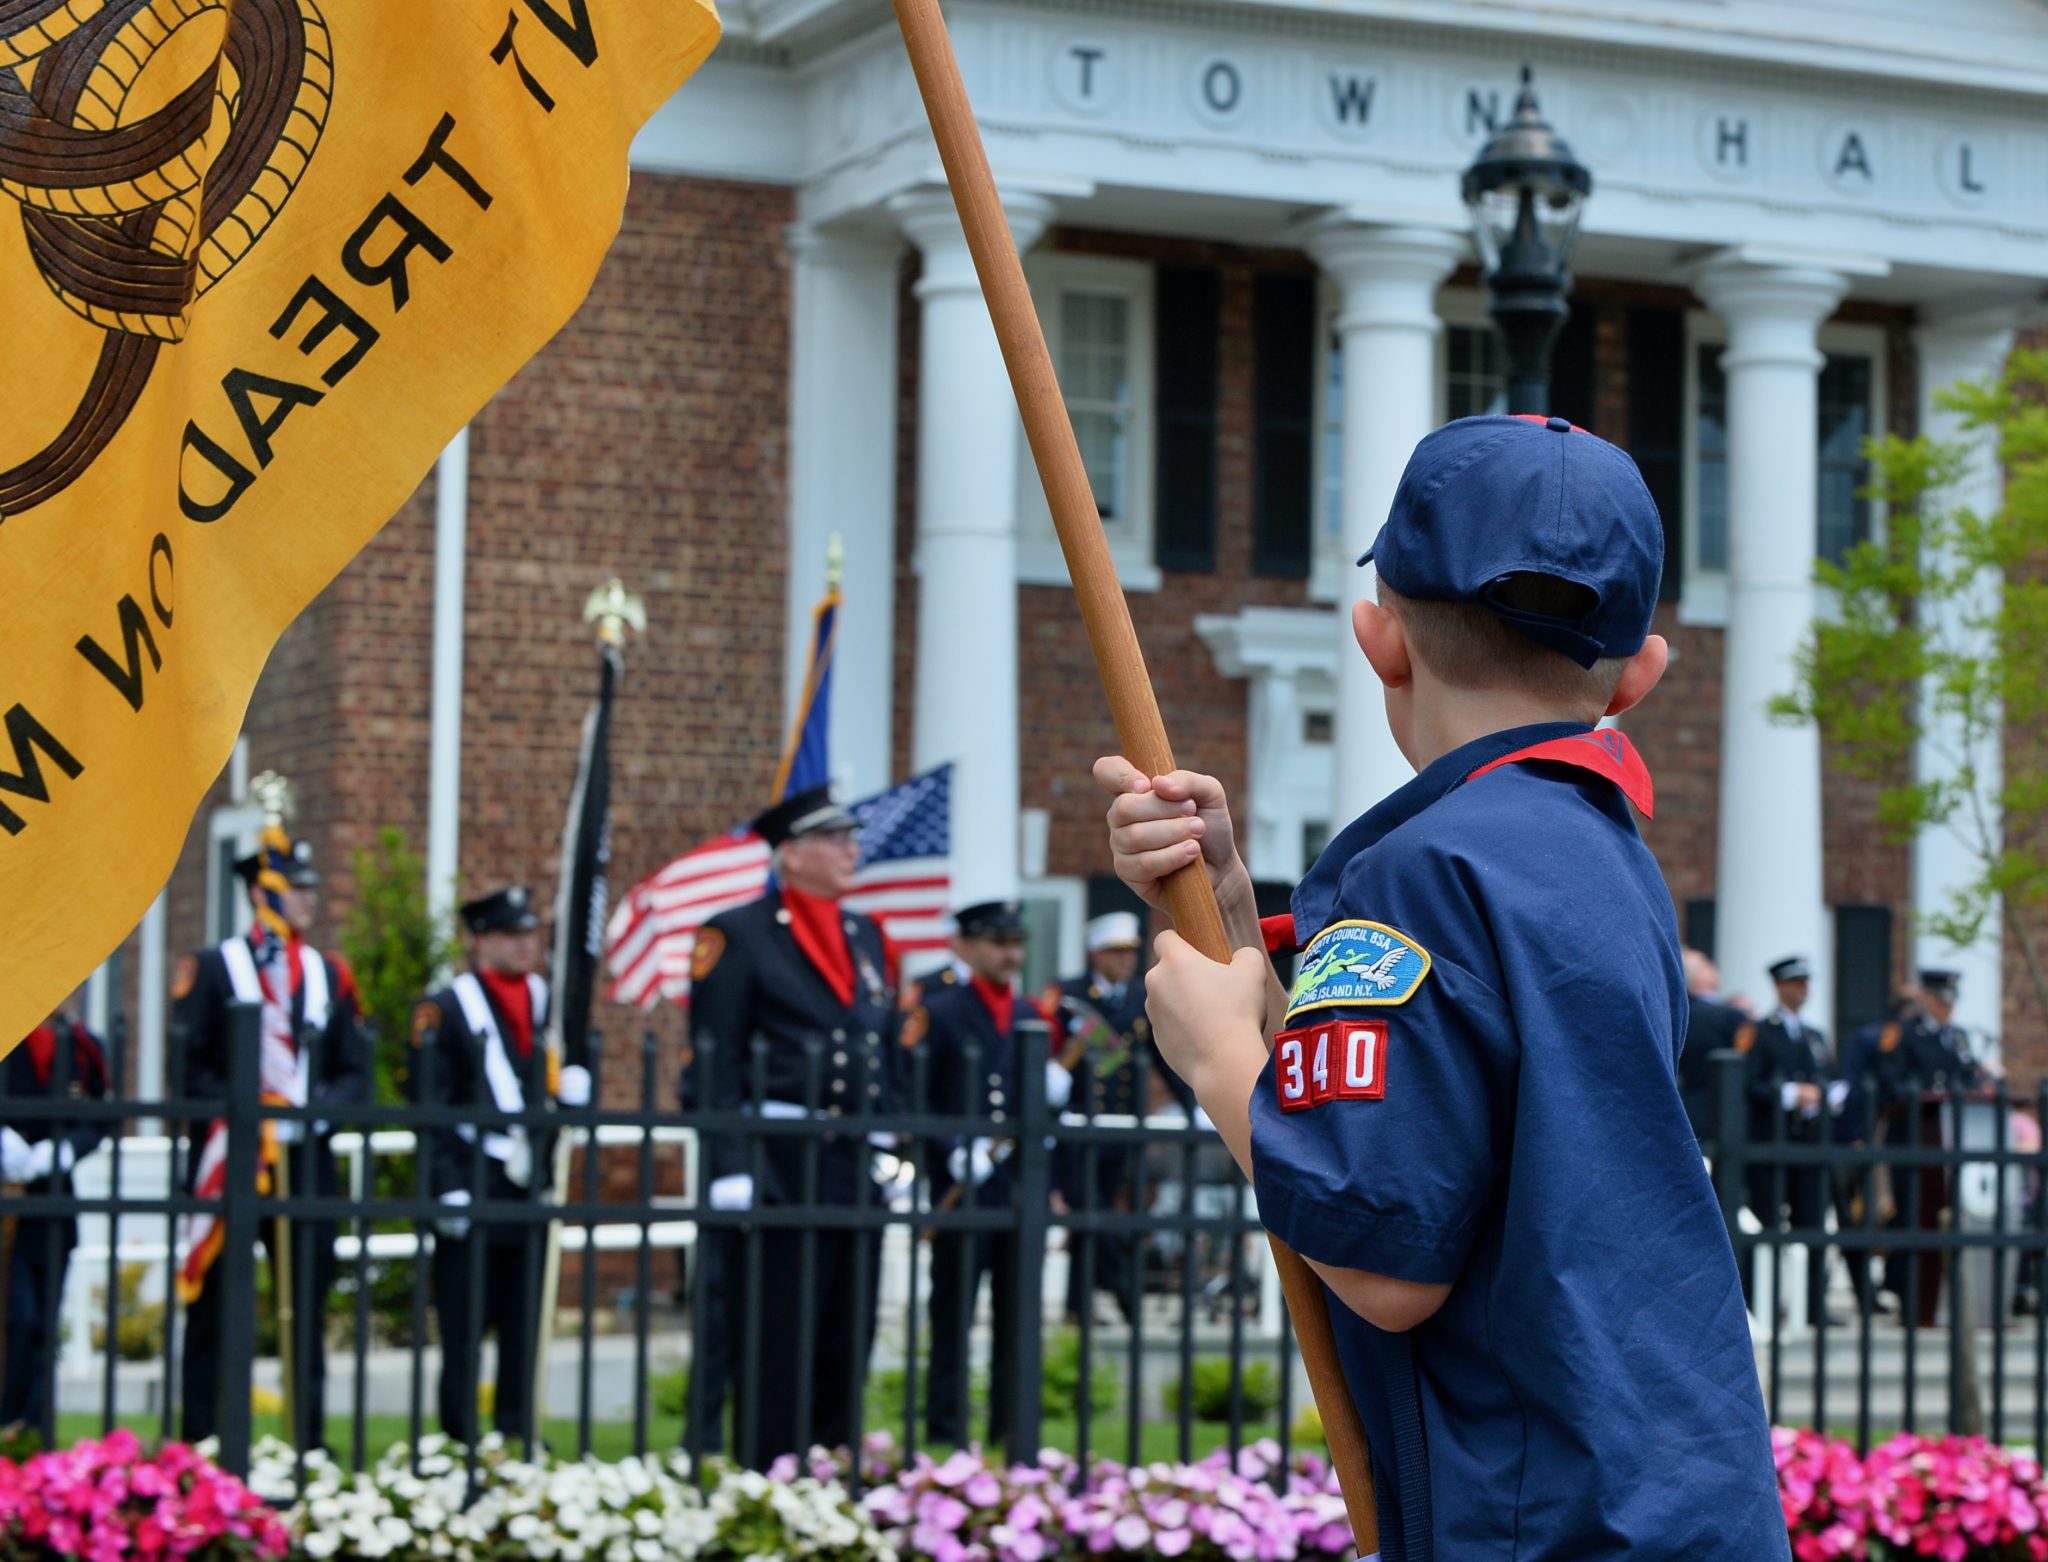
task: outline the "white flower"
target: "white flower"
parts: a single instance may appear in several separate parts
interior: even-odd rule
[[[307,1535],[299,1545],[307,1556],[318,1559],[332,1557],[339,1551],[342,1538],[340,1532],[330,1529],[318,1529]]]

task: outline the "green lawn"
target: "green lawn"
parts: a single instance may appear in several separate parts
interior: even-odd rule
[[[1144,1423],[1139,1434],[1143,1462],[1178,1459],[1180,1452],[1178,1423],[1170,1417]],[[624,1458],[634,1452],[634,1426],[629,1422],[596,1422],[591,1429],[591,1451],[605,1459]],[[1089,1436],[1093,1455],[1121,1460],[1127,1452],[1128,1424],[1120,1415],[1093,1418]],[[408,1435],[407,1417],[378,1415],[367,1418],[365,1429],[366,1456],[372,1461]],[[681,1420],[671,1415],[650,1414],[646,1446],[656,1451],[678,1447],[681,1436]],[[102,1426],[97,1415],[60,1415],[57,1432],[63,1446],[101,1434]],[[1074,1419],[1047,1419],[1043,1424],[1043,1444],[1071,1453],[1077,1452],[1078,1428]],[[1191,1448],[1197,1458],[1228,1444],[1228,1425],[1196,1421],[1193,1426]],[[574,1419],[551,1418],[546,1427],[546,1440],[559,1453],[572,1456],[580,1449]],[[348,1417],[329,1418],[328,1445],[343,1462],[353,1457],[354,1429]],[[119,1420],[150,1445],[157,1440],[160,1426],[156,1417],[138,1416]],[[254,1425],[257,1438],[283,1435],[282,1418],[273,1414],[257,1414]],[[1277,1423],[1247,1422],[1244,1440],[1278,1436]],[[885,1420],[870,1420],[873,1430],[901,1430]],[[425,1430],[434,1431],[435,1421],[429,1413]]]

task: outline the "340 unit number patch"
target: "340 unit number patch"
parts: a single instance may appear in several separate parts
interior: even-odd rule
[[[1334,1100],[1383,1100],[1389,1023],[1382,1020],[1342,1020],[1281,1032],[1275,1042],[1275,1078],[1280,1108],[1287,1112],[1302,1110]]]

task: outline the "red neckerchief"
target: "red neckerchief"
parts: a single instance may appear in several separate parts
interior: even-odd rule
[[[47,1023],[32,1030],[23,1042],[40,1087],[47,1088],[52,1080],[57,1033],[55,1025]],[[75,1023],[67,1026],[73,1049],[73,1082],[90,1086],[93,1059],[86,1035]]]
[[[1589,732],[1546,741],[1512,753],[1475,770],[1466,778],[1468,782],[1506,765],[1527,761],[1546,761],[1590,771],[1614,783],[1647,819],[1654,816],[1654,790],[1649,770],[1632,744],[1620,730],[1597,728]]]
[[[479,969],[478,977],[497,1010],[522,1060],[531,1056],[534,1029],[531,992],[526,975]]]
[[[1617,729],[1599,729],[1545,741],[1509,754],[1476,769],[1464,779],[1469,782],[1504,766],[1526,761],[1545,761],[1587,770],[1612,782],[1647,819],[1654,816],[1654,785],[1646,765],[1628,738]],[[1262,918],[1259,925],[1268,954],[1294,953],[1299,949],[1292,912]]]
[[[971,977],[971,986],[987,1008],[995,1022],[998,1034],[1007,1036],[1011,1029],[1016,998],[1014,990],[1007,986],[999,987],[977,974]]]
[[[809,894],[786,884],[782,888],[783,907],[789,914],[788,926],[801,952],[826,982],[842,1005],[852,1005],[855,988],[855,971],[838,901]]]

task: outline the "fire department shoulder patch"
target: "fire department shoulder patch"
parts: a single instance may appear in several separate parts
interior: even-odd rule
[[[181,957],[176,967],[171,987],[171,995],[174,1001],[183,999],[192,991],[196,983],[198,964],[196,956],[188,953]]]
[[[429,1036],[437,1031],[441,1023],[441,1012],[438,1006],[431,1002],[420,1002],[413,1010],[411,1020],[412,1047],[419,1048],[425,1045]]]
[[[701,981],[708,977],[719,962],[726,948],[725,935],[717,929],[705,927],[697,933],[692,954],[692,981]]]
[[[899,1039],[901,1046],[907,1049],[916,1047],[927,1035],[929,1028],[929,1012],[921,1005],[911,1009],[905,1014],[900,1028]]]

